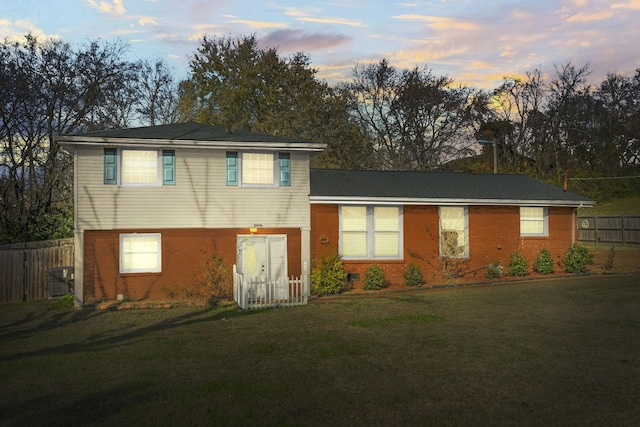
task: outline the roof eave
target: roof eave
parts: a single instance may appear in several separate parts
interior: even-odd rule
[[[232,141],[225,140],[221,141],[185,140],[148,138],[150,139],[130,138],[117,138],[97,137],[75,136],[65,136],[55,138],[56,142],[62,146],[91,145],[89,146],[102,145],[121,147],[156,147],[177,148],[196,149],[200,148],[231,149],[237,150],[241,148],[269,150],[308,151],[323,151],[328,145],[324,143],[296,142]]]
[[[315,204],[368,204],[391,205],[437,205],[441,206],[452,205],[486,205],[533,206],[581,207],[593,207],[596,203],[592,201],[554,200],[537,200],[515,199],[484,199],[428,198],[409,198],[387,197],[359,197],[337,196],[310,196],[310,203]]]

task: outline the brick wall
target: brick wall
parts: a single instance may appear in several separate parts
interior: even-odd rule
[[[501,261],[506,270],[512,253],[516,251],[522,252],[532,268],[534,259],[542,248],[547,248],[556,262],[564,258],[565,250],[574,242],[574,208],[549,207],[549,237],[520,237],[520,209],[515,206],[469,206],[469,258],[458,261],[463,271],[470,272],[464,277],[483,278],[485,273],[484,267],[492,262]],[[382,267],[391,288],[405,287],[403,275],[408,264],[413,263],[419,267],[427,283],[442,283],[444,266],[439,254],[439,219],[437,206],[418,206],[408,205],[403,207],[403,219],[404,259],[397,261],[376,261]],[[339,247],[339,213],[338,205],[323,205],[313,204],[311,208],[312,237],[311,256],[313,260],[319,257],[336,254]],[[361,280],[350,283],[355,288],[362,288],[364,279],[364,274],[371,261],[344,261],[345,269],[352,274],[359,274]]]
[[[118,294],[122,294],[129,300],[161,300],[170,298],[170,294],[183,295],[193,289],[207,259],[215,254],[219,255],[229,267],[236,263],[236,235],[241,234],[250,234],[249,229],[150,229],[140,230],[84,231],[84,288],[85,298],[115,299]],[[119,274],[119,234],[135,232],[142,233],[161,233],[162,245],[162,273]],[[301,236],[300,229],[259,229],[256,234],[287,234],[288,268],[288,275],[299,276],[301,272]]]

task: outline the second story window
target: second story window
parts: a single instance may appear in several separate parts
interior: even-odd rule
[[[227,182],[227,186],[272,187],[286,187],[291,186],[291,159],[289,153],[244,152],[226,152]]]
[[[176,185],[176,171],[175,154],[174,150],[147,150],[104,148],[104,184],[109,184],[127,186],[151,186]]]
[[[241,167],[242,169],[242,184],[247,185],[273,185],[274,183],[275,165],[273,153],[255,153],[249,152],[247,153],[242,153]]]
[[[159,180],[158,154],[158,150],[122,150],[122,159],[121,163],[122,167],[121,180],[121,184],[125,185],[130,184],[157,184]]]

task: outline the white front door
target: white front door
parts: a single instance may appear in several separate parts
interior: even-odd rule
[[[277,281],[273,296],[277,299],[288,299],[287,263],[287,244],[286,235],[237,235],[237,270],[247,278],[259,282],[262,289],[258,289],[258,292],[264,294],[274,281]]]

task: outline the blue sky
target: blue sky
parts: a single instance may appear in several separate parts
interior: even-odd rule
[[[539,68],[548,73],[556,66],[570,60],[576,67],[589,63],[594,73],[589,77],[596,85],[610,72],[630,74],[640,67],[640,0],[328,0],[324,1],[264,0],[0,0],[0,37],[12,39],[30,32],[35,35],[60,38],[75,45],[90,40],[127,41],[131,59],[166,59],[179,79],[187,77],[189,56],[197,50],[203,37],[256,35],[263,45],[276,47],[283,56],[300,50],[310,56],[313,67],[319,70],[318,76],[330,83],[349,79],[354,65],[387,58],[392,65],[402,68],[427,65],[435,74],[451,76],[456,82],[489,89],[499,86],[503,76],[523,75],[527,70]]]

